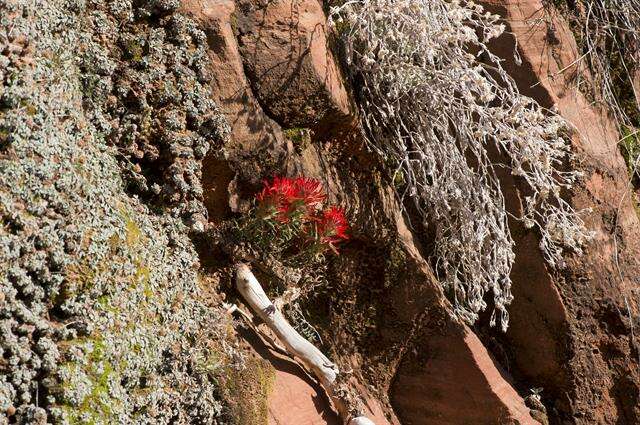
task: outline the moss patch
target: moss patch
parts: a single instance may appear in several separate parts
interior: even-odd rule
[[[78,406],[71,402],[61,404],[70,424],[95,424],[110,423],[116,420],[113,413],[113,408],[119,401],[110,394],[109,385],[110,381],[119,382],[121,369],[127,365],[123,362],[116,367],[106,359],[106,348],[104,340],[100,337],[87,337],[69,341],[67,348],[74,347],[88,353],[88,361],[86,365],[80,366],[72,362],[68,366],[75,371],[74,375],[81,374],[87,377],[92,389],[82,400]],[[68,382],[62,381],[60,388],[64,393],[65,388],[72,389],[75,385],[73,381]]]
[[[285,137],[293,142],[295,148],[298,153],[302,152],[311,142],[311,129],[305,128],[293,127],[295,128],[290,128],[283,131]]]
[[[268,423],[268,398],[272,390],[275,379],[275,370],[269,362],[263,359],[252,358],[247,360],[245,369],[239,370],[229,370],[224,378],[223,387],[226,394],[226,398],[231,401],[230,409],[230,413],[236,423],[246,425],[263,425]]]
[[[628,168],[629,174],[637,180],[640,176],[640,130],[630,128],[625,126],[622,130],[623,134],[620,143],[620,149]]]

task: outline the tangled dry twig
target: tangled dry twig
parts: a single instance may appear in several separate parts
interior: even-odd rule
[[[577,35],[583,50],[587,56],[587,63],[595,79],[593,93],[597,100],[601,100],[613,113],[618,123],[625,126],[637,124],[640,95],[632,83],[640,61],[640,0],[582,0],[576,8]],[[621,89],[628,92],[621,94]]]
[[[544,110],[533,100],[520,94],[513,80],[501,66],[501,60],[487,48],[488,41],[501,35],[505,29],[498,16],[486,13],[482,7],[471,2],[436,0],[357,0],[332,9],[331,19],[344,43],[348,64],[359,87],[361,118],[368,135],[370,147],[396,168],[392,179],[401,182],[398,196],[412,200],[423,221],[435,228],[437,270],[454,303],[456,315],[472,323],[487,306],[484,295],[491,290],[495,307],[491,324],[499,320],[504,330],[508,324],[507,306],[512,300],[509,274],[514,261],[513,242],[508,225],[508,215],[497,175],[497,167],[505,167],[526,184],[529,191],[520,219],[526,227],[539,229],[541,249],[550,265],[561,266],[563,250],[568,247],[578,252],[589,236],[579,215],[560,193],[571,187],[582,174],[576,170],[564,171],[562,166],[573,159],[569,144],[563,137],[566,124],[560,117]]]

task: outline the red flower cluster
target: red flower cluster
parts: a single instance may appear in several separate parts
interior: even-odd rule
[[[265,180],[263,190],[255,196],[259,203],[259,215],[263,218],[268,218],[275,217],[279,222],[284,223],[289,221],[288,214],[294,199],[295,189],[292,179],[275,177],[272,184]]]
[[[320,182],[314,179],[303,177],[297,177],[293,182],[295,189],[294,197],[303,202],[304,205],[309,213],[315,213],[316,210],[321,207],[322,202],[327,198]]]
[[[314,213],[320,207],[326,196],[320,183],[316,180],[303,177],[292,179],[284,177],[274,177],[272,184],[265,180],[263,189],[256,197],[259,203],[259,209],[263,217],[273,217],[281,223],[287,223],[305,213],[310,214]]]
[[[323,212],[322,211],[322,216],[317,226],[318,232],[321,242],[325,243],[332,247],[333,247],[342,240],[349,239],[345,232],[348,228],[348,224],[342,209],[336,206],[332,206]]]
[[[305,177],[290,178],[284,177],[274,177],[272,182],[265,180],[263,190],[255,196],[258,202],[258,216],[263,219],[268,220],[272,219],[281,225],[297,225],[306,239],[336,251],[335,245],[348,238],[347,234],[348,224],[342,208],[335,206],[330,206],[327,210],[321,211],[322,204],[326,197],[321,183],[317,180]]]

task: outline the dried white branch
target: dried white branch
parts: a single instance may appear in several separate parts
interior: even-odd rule
[[[255,325],[251,316],[241,309],[235,304],[231,304],[223,303],[223,306],[226,310],[227,314],[231,314],[237,312],[243,319],[248,326],[252,329],[261,337],[267,341],[272,347],[274,349],[284,355],[289,355],[288,351],[274,340],[271,336],[262,331]]]
[[[237,289],[252,309],[276,335],[285,347],[289,354],[299,361],[316,376],[329,395],[345,424],[352,425],[373,425],[372,421],[358,413],[354,413],[354,404],[349,398],[349,394],[345,393],[345,389],[340,387],[339,382],[340,373],[336,365],[332,362],[319,350],[312,344],[301,336],[287,321],[282,314],[271,302],[254,275],[246,264],[240,263],[236,265],[236,285]]]

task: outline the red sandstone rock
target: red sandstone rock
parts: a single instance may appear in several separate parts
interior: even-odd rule
[[[324,13],[318,0],[290,0],[268,1],[241,0],[239,4],[238,27],[240,46],[246,72],[256,96],[267,113],[284,128],[303,127],[317,129],[348,121],[351,115],[351,105],[332,53],[328,46],[329,36]]]
[[[361,189],[364,183],[356,177],[343,178],[336,164],[328,163],[329,154],[318,148],[311,146],[303,152],[296,163],[295,172],[325,180],[333,201],[351,205],[355,210],[355,226],[363,226],[362,231],[378,233],[377,225],[366,221],[371,217],[370,208],[374,208],[378,219],[385,217],[390,224],[389,232],[397,236],[407,257],[405,273],[393,277],[396,285],[386,292],[381,292],[371,306],[359,305],[357,310],[365,310],[379,303],[390,306],[392,311],[383,320],[387,327],[379,330],[381,340],[376,350],[385,363],[377,365],[370,359],[360,359],[349,364],[357,371],[365,365],[393,371],[391,375],[377,376],[376,389],[381,393],[389,393],[394,412],[402,424],[504,424],[515,423],[536,425],[522,398],[513,388],[507,375],[503,372],[478,339],[467,327],[451,319],[448,303],[428,264],[423,257],[401,211],[397,200],[389,187],[381,187],[375,196]],[[355,256],[347,262],[354,262],[367,287],[375,286],[377,277],[366,261],[381,262],[383,258],[371,258],[372,252],[366,250],[362,253],[344,252],[340,256]],[[393,351],[397,345],[404,346],[399,353]],[[358,285],[358,280],[354,280],[350,285]],[[343,357],[341,364],[350,360]],[[353,189],[352,183],[360,189]],[[338,332],[338,324],[333,327]]]
[[[286,172],[323,179],[333,201],[348,205],[355,231],[365,232],[340,258],[364,268],[371,259],[370,243],[385,234],[397,234],[409,260],[394,289],[381,288],[376,276],[352,276],[354,286],[362,279],[379,294],[368,304],[357,305],[359,310],[384,308],[382,327],[376,330],[385,342],[375,348],[376,358],[363,358],[353,336],[336,327],[336,342],[357,353],[335,360],[353,367],[357,374],[365,366],[381,371],[373,380],[381,400],[390,392],[394,409],[404,424],[459,424],[534,423],[507,375],[468,328],[449,319],[448,304],[387,186],[380,182],[371,190],[371,181],[376,181],[367,158],[354,144],[349,161],[326,148],[312,145],[295,152],[278,125],[313,127],[322,137],[328,127],[352,119],[348,99],[331,55],[327,53],[324,14],[316,0],[298,2],[239,2],[239,12],[230,0],[189,0],[183,3],[183,9],[205,25],[210,42],[213,70],[212,88],[232,127],[232,144],[225,148],[246,165],[258,162],[258,152],[266,147],[287,154]],[[639,274],[637,263],[640,226],[626,194],[626,170],[617,149],[615,128],[603,112],[593,109],[581,95],[571,88],[571,69],[558,73],[578,56],[573,38],[561,16],[545,16],[541,22],[536,20],[543,9],[540,0],[490,0],[492,7],[505,17],[518,38],[524,64],[520,67],[508,60],[505,66],[524,92],[547,108],[555,107],[575,125],[583,138],[574,137],[574,144],[584,155],[589,173],[586,186],[575,191],[573,201],[577,207],[596,207],[587,220],[598,236],[584,257],[572,259],[566,273],[549,272],[539,251],[536,235],[515,227],[516,251],[511,326],[505,338],[498,334],[482,335],[484,342],[525,388],[542,386],[553,417],[581,423],[632,423],[637,416],[637,364],[633,358],[623,298],[628,298],[633,315],[638,311],[630,295],[631,279]],[[332,423],[326,398],[318,397],[318,389],[297,374],[280,370],[270,401],[272,423]],[[209,162],[213,177],[202,186],[223,186],[222,194],[211,202],[211,212],[225,199],[224,192],[237,169],[230,161],[227,178],[219,178],[220,163]],[[503,177],[508,207],[516,213],[520,207],[520,189],[514,179]],[[512,58],[513,39],[503,36],[494,47],[504,58]],[[371,398],[371,405],[397,422],[391,410]],[[616,245],[621,252],[619,270],[614,256]],[[338,315],[330,320],[350,320]],[[550,45],[549,29],[555,31]]]
[[[208,53],[212,63],[211,81],[212,93],[221,108],[231,127],[232,146],[234,150],[250,150],[279,143],[284,139],[279,126],[265,114],[252,93],[249,82],[245,75],[243,62],[239,51],[233,26],[237,13],[234,1],[230,0],[184,0],[181,5],[182,11],[193,18],[201,24],[208,36],[210,47]]]
[[[537,250],[537,238],[532,234],[517,239],[516,262],[512,276],[514,301],[510,309],[511,327],[502,343],[512,352],[514,374],[532,387],[543,387],[545,397],[557,420],[588,424],[638,423],[640,419],[640,379],[638,367],[637,342],[632,340],[630,318],[638,317],[637,294],[632,293],[640,271],[640,222],[632,204],[626,167],[617,145],[619,136],[614,121],[603,111],[593,106],[575,87],[576,72],[584,72],[574,37],[565,19],[541,0],[485,0],[492,10],[505,17],[510,30],[516,35],[523,64],[517,67],[512,60],[513,38],[506,34],[496,41],[495,50],[506,59],[506,69],[516,80],[522,92],[534,98],[545,107],[553,107],[574,126],[577,132],[572,141],[583,162],[581,166],[586,172],[585,184],[573,191],[571,202],[577,209],[593,208],[586,218],[587,227],[597,234],[583,256],[569,256],[568,267],[559,274],[547,269]]]

